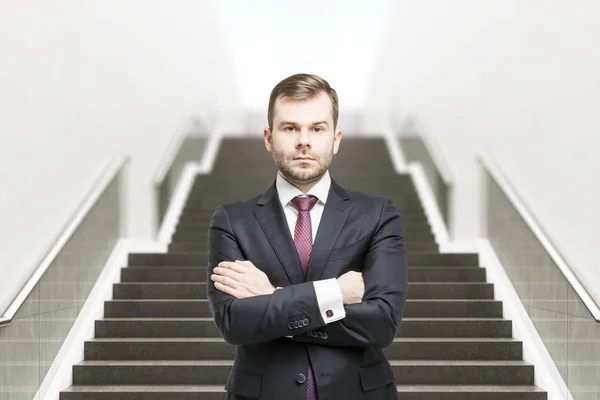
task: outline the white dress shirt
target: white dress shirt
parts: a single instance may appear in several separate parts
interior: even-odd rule
[[[331,184],[331,177],[327,170],[323,177],[305,194],[282,177],[280,173],[277,174],[276,187],[278,195],[293,239],[298,211],[291,201],[294,197],[299,196],[303,197],[310,195],[316,196],[318,200],[310,212],[312,232],[312,239],[314,243],[317,232],[327,199]],[[326,324],[342,319],[346,316],[343,301],[342,293],[336,278],[313,281],[321,316]],[[333,311],[332,317],[327,316],[327,310]]]

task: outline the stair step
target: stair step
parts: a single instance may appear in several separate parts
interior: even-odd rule
[[[178,230],[172,235],[172,241],[181,242],[189,242],[201,244],[206,244],[209,236],[208,229],[204,230],[194,228],[193,230],[184,231]],[[412,243],[418,242],[435,243],[435,237],[431,231],[413,232],[409,230],[405,230],[405,241]]]
[[[408,267],[408,278],[409,282],[486,282],[486,271],[484,268],[476,267],[423,267]]]
[[[202,282],[195,283],[183,282],[141,282],[129,282],[125,283],[117,283],[113,285],[113,297],[115,300],[134,299],[206,299],[206,283]]]
[[[105,318],[210,318],[211,314],[208,300],[174,300],[170,299],[166,300],[154,299],[156,300],[116,300],[106,301],[104,305],[104,314]]]
[[[210,360],[219,359],[227,360],[235,358],[235,346],[226,342],[221,338],[135,338],[125,339],[121,338],[93,339],[85,343],[85,360],[91,361],[106,360],[195,360],[206,359]],[[419,360],[517,360],[522,359],[522,343],[510,338],[478,338],[474,339],[454,338],[430,338],[424,339],[410,338],[394,339],[393,344],[384,350],[388,359]]]
[[[166,266],[171,265],[176,266],[205,266],[207,261],[206,252],[191,253],[190,251],[183,253],[135,253],[129,254],[128,261],[128,266]],[[408,266],[459,266],[466,267],[479,265],[479,256],[475,253],[460,254],[456,253],[441,253],[413,252],[408,255]]]
[[[494,287],[492,283],[472,282],[437,282],[433,283],[427,282],[409,282],[408,287],[408,298],[413,299],[494,299]]]
[[[206,282],[127,282],[125,283],[117,283],[113,285],[113,296],[114,300],[133,299],[206,299]],[[408,299],[493,299],[494,291],[493,284],[481,282],[438,282],[434,283],[408,282]]]
[[[189,213],[182,213],[179,223],[186,224],[188,223],[193,224],[200,224],[208,226],[208,224],[212,218],[214,213],[214,209],[210,210],[195,210]],[[427,217],[425,213],[415,213],[411,214],[402,214],[401,219],[403,224],[416,224],[416,225],[424,223],[428,221]]]
[[[211,317],[208,300],[204,299],[196,300],[175,300],[171,299],[165,300],[137,300],[113,300],[105,302],[104,314],[106,318],[207,318]],[[422,300],[408,299],[404,314],[404,318],[434,318],[438,317],[457,318],[502,318],[502,302],[494,300]]]
[[[215,187],[211,188],[207,187],[197,192],[191,192],[194,196],[189,196],[185,204],[184,211],[191,208],[198,209],[205,209],[210,206],[214,207],[234,201],[240,201],[251,200],[259,197],[267,190],[270,185],[261,185],[261,187],[257,187],[227,192],[225,190]],[[412,189],[405,190],[401,189],[391,190],[384,187],[361,187],[358,185],[353,185],[346,189],[359,191],[367,195],[382,196],[389,198],[398,208],[407,209],[424,209],[418,194]],[[218,196],[210,195],[209,192],[218,192]],[[235,182],[227,182],[228,185],[235,185]]]
[[[460,266],[464,267],[473,266],[479,266],[479,255],[476,253],[431,253],[422,252],[422,253],[413,252],[407,256],[409,266]]]
[[[121,283],[134,282],[207,282],[207,267],[186,267],[176,266],[174,267],[126,267],[121,269]],[[408,267],[408,282],[485,282],[486,276],[485,269],[477,267],[442,267],[438,268]]]
[[[429,254],[439,254],[439,247],[436,243],[435,238],[433,235],[429,237],[406,237],[404,243],[405,248],[409,253],[409,255],[426,253]],[[195,246],[195,250],[177,250],[169,251],[168,254],[189,253],[206,253],[208,242],[208,235],[201,236],[189,235],[184,235],[174,234],[171,239],[172,244],[173,243],[191,244]]]
[[[402,400],[547,400],[547,393],[540,388],[532,385],[397,385],[398,393]]]
[[[176,238],[169,244],[168,249],[169,253],[197,252],[206,251],[208,239],[202,240],[186,240]],[[406,252],[439,252],[439,247],[433,240],[429,242],[411,242],[405,243]]]
[[[154,385],[76,385],[68,387],[62,390],[60,394],[60,400],[223,400],[226,394],[224,384],[218,385]]]
[[[184,207],[181,213],[181,220],[185,219],[203,217],[208,213],[212,216],[217,207],[221,205],[232,203],[239,201],[240,197],[234,197],[230,198],[223,198],[219,203],[204,203],[196,205],[192,208]],[[396,206],[402,221],[409,220],[415,220],[420,221],[427,220],[424,208],[403,206],[401,205]],[[250,198],[256,196],[247,196],[247,198],[241,198],[243,200],[249,200]]]
[[[95,332],[97,338],[148,337],[222,337],[211,317],[205,318],[106,318],[96,321]],[[481,337],[496,338],[512,338],[512,321],[500,318],[403,318],[397,333],[397,337],[419,337],[426,338],[437,337],[452,338],[477,338]]]
[[[83,385],[106,384],[111,385],[126,384],[130,385],[183,384],[192,385],[215,384],[225,384],[233,365],[233,360],[147,361],[112,361],[83,361],[73,366],[73,385]],[[534,377],[534,366],[524,361],[490,361],[420,360],[389,360],[398,384],[444,384],[532,385]]]
[[[489,299],[488,300],[476,299],[456,299],[452,300],[448,299],[408,299],[404,315],[404,321],[407,318],[502,318],[502,314],[503,310],[501,301]]]
[[[208,228],[213,215],[209,216],[211,217],[200,219],[191,220],[182,219],[180,223],[176,225],[175,230],[176,232],[187,233],[204,233],[208,232]],[[403,227],[405,231],[411,233],[411,235],[423,233],[432,233],[432,228],[426,220],[420,220],[418,221],[412,221],[403,223]]]
[[[71,386],[63,390],[60,394],[60,400],[221,400],[225,398],[226,393],[223,385],[91,385],[89,386]],[[547,395],[545,391],[538,387],[530,385],[397,385],[398,394],[402,400],[547,400]]]

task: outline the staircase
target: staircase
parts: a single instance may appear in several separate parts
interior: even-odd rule
[[[171,243],[167,254],[130,254],[128,267],[122,269],[121,282],[114,286],[114,299],[105,303],[105,318],[96,322],[96,338],[85,343],[85,360],[73,366],[73,385],[60,393],[61,400],[122,400],[221,399],[225,397],[224,386],[233,363],[235,347],[222,339],[212,320],[206,296],[206,249],[208,225],[214,209],[219,204],[254,197],[265,191],[275,178],[275,167],[261,140],[251,139],[226,139],[223,143],[211,175],[197,177]],[[420,400],[520,400],[547,399],[546,393],[534,385],[534,367],[522,360],[522,342],[513,339],[511,321],[502,318],[502,304],[494,299],[494,286],[486,282],[485,269],[479,268],[478,254],[440,254],[410,176],[395,174],[383,139],[344,139],[330,169],[333,179],[347,188],[391,197],[398,208],[405,226],[409,284],[407,308],[396,339],[386,352],[394,371],[401,399]]]

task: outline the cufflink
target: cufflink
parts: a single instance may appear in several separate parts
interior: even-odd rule
[[[333,311],[331,310],[327,310],[326,313],[327,317],[332,317],[333,315]]]

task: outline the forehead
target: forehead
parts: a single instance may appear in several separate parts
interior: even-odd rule
[[[333,121],[331,100],[326,93],[322,92],[313,98],[300,100],[288,97],[281,97],[276,100],[273,119],[274,125],[283,120],[293,122],[300,124],[309,124],[316,121],[328,121],[331,125]]]

